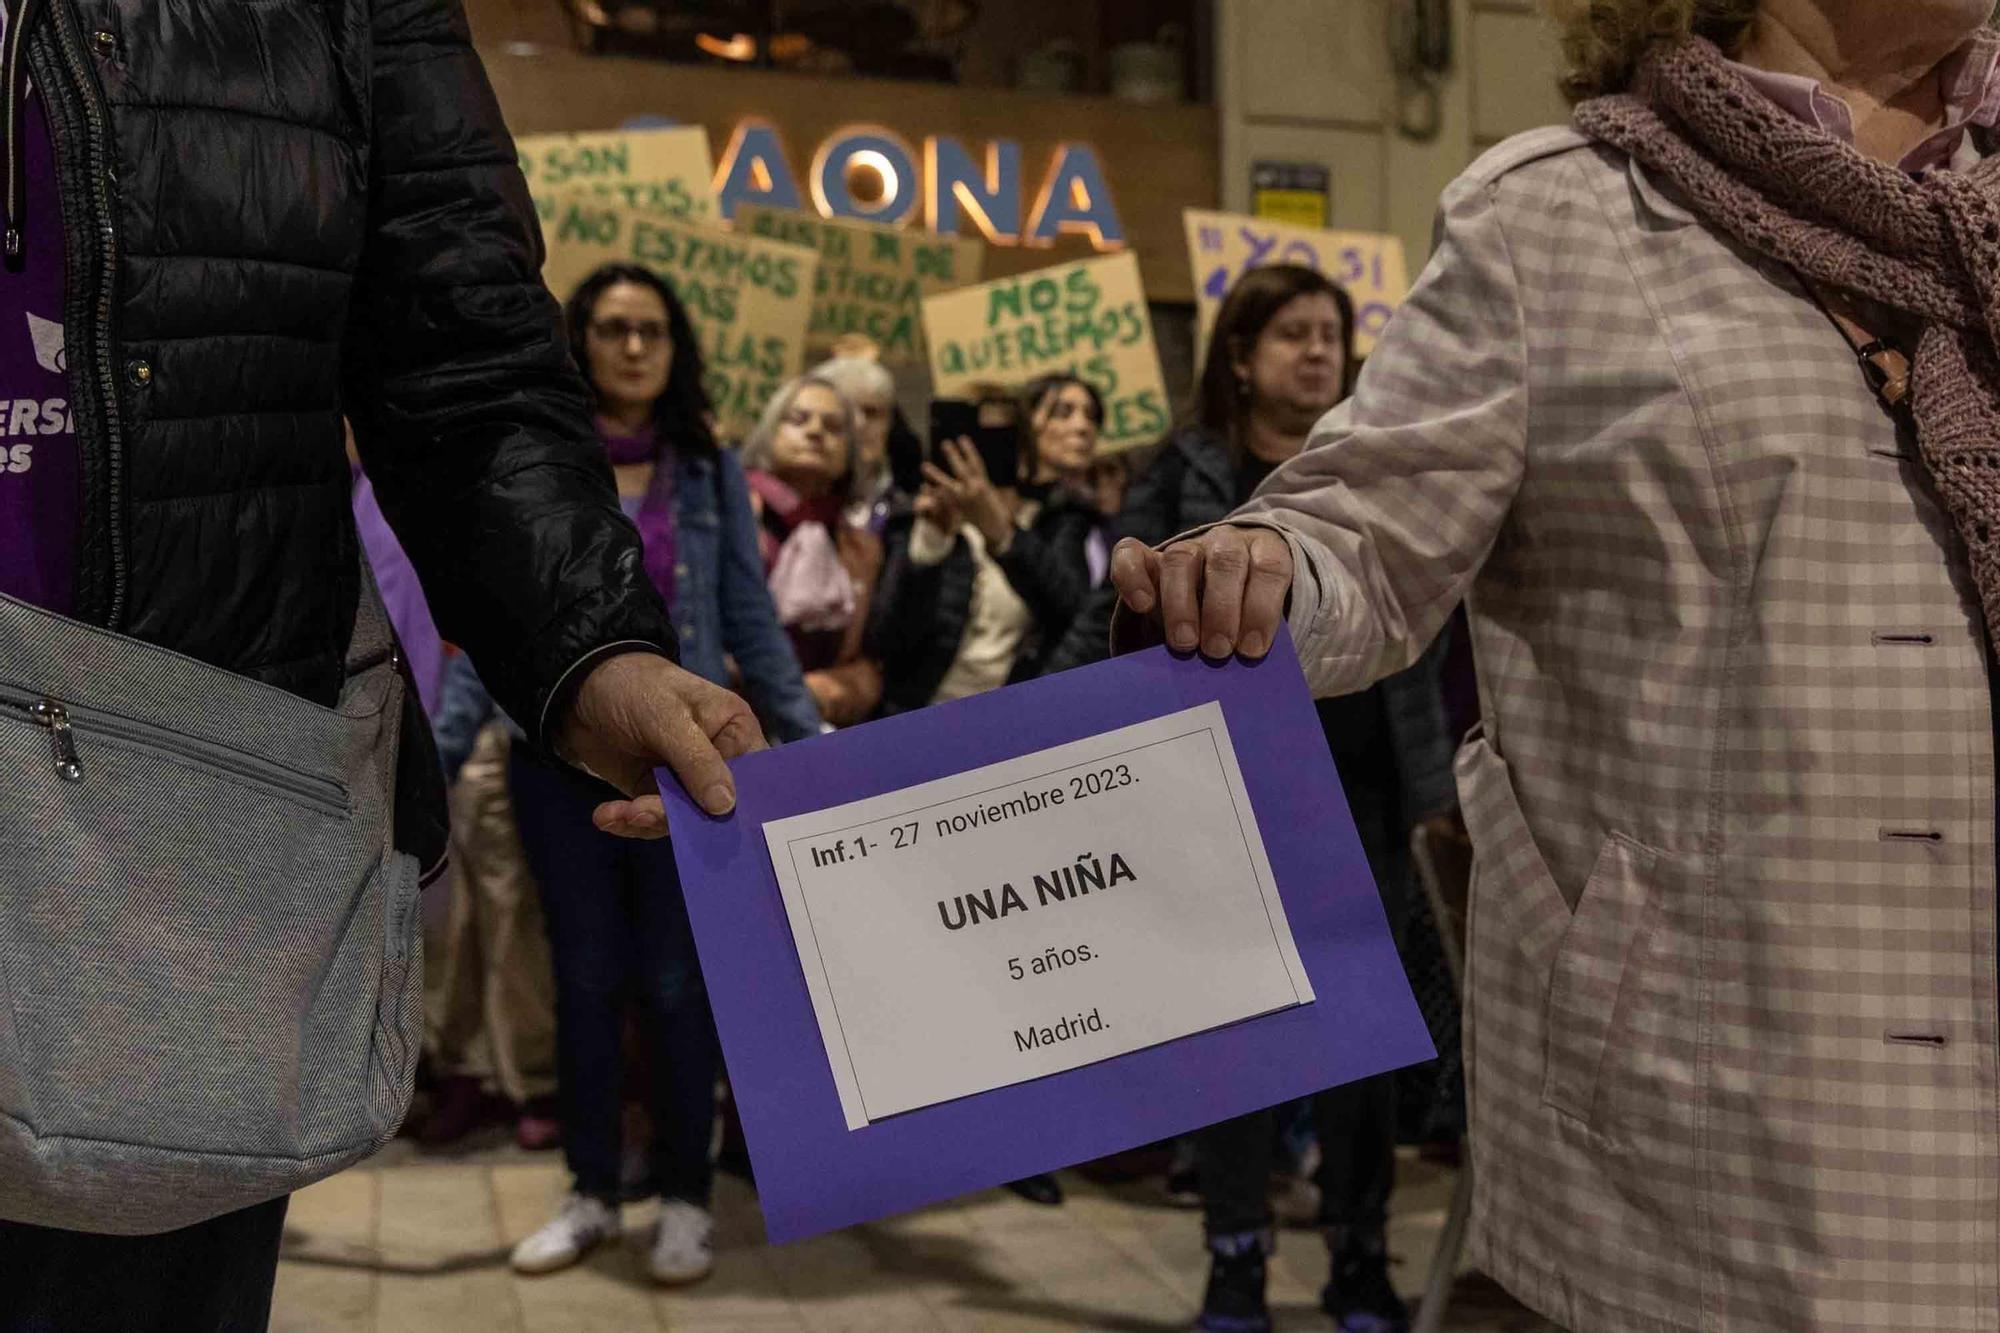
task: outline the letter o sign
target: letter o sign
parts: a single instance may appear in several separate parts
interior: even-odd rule
[[[844,129],[827,138],[816,153],[811,170],[810,186],[816,208],[826,217],[855,219],[890,225],[901,225],[912,215],[921,201],[922,191],[915,156],[909,144],[891,130],[876,126],[857,126]]]

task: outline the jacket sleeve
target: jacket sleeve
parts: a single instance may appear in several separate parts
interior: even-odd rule
[[[1524,476],[1528,409],[1526,333],[1512,260],[1487,181],[1464,177],[1444,195],[1438,251],[1368,361],[1354,395],[1318,425],[1304,452],[1277,470],[1232,521],[1271,525],[1288,537],[1296,563],[1289,625],[1316,695],[1351,693],[1411,664],[1436,635],[1485,561]]]
[[[823,720],[805,683],[793,646],[778,616],[769,591],[759,539],[760,528],[751,506],[750,493],[740,465],[732,453],[724,449],[717,453],[715,472],[720,526],[718,592],[724,647],[740,668],[746,695],[780,740],[796,740],[821,733]]]
[[[1083,551],[1088,529],[1078,516],[1065,512],[1054,515],[1050,521],[1016,532],[1005,552],[997,556],[995,562],[1028,607],[1043,635],[1058,636],[1064,634],[1086,602],[1091,591],[1088,564]]]
[[[644,572],[638,535],[622,516],[553,301],[539,277],[542,243],[513,147],[456,0],[372,0],[369,82],[368,227],[343,346],[343,403],[385,514],[410,555],[443,635],[467,649],[497,701],[543,746],[590,664],[622,648],[675,652],[665,605]]]
[[[438,710],[432,724],[441,766],[447,783],[454,783],[474,750],[479,734],[495,712],[493,703],[469,658],[462,653],[449,660],[444,669]]]
[[[912,558],[911,546],[915,538],[915,524],[905,524],[899,532],[892,528],[883,574],[875,592],[867,642],[869,653],[888,669],[899,656],[913,656],[935,636],[935,624],[947,561],[920,562]],[[951,538],[954,548],[965,539],[955,534]]]

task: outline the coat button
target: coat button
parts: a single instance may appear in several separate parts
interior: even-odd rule
[[[684,562],[676,563],[675,570],[676,577],[683,578],[688,577],[689,571],[689,566]]]
[[[127,369],[128,379],[133,386],[141,388],[149,386],[153,378],[153,370],[149,363],[142,359],[136,359],[128,363]]]
[[[106,29],[100,29],[93,32],[91,39],[97,53],[108,58],[115,54],[117,46],[117,38],[112,32]]]

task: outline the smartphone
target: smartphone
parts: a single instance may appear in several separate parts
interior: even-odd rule
[[[900,410],[894,412],[888,443],[888,456],[892,487],[900,494],[914,496],[923,485],[922,465],[927,457],[926,444],[908,424]]]
[[[1012,398],[993,396],[978,400],[934,399],[930,411],[930,447],[933,458],[939,458],[939,447],[944,441],[970,438],[994,486],[1016,487],[1020,471],[1019,410]]]

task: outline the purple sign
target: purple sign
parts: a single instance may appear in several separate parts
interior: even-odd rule
[[[1154,650],[750,756],[734,763],[740,806],[728,820],[708,819],[663,775],[678,864],[759,1186],[769,1236],[780,1243],[866,1221],[1170,1137],[1225,1119],[1435,1056],[1403,970],[1288,635],[1264,663],[1218,665]],[[1043,751],[1212,703],[1219,705],[1313,1000],[1035,1079],[879,1118],[850,1129],[764,833],[764,825]]]

